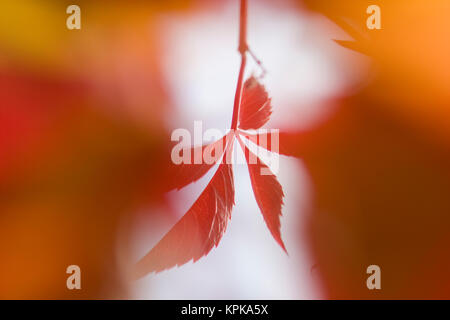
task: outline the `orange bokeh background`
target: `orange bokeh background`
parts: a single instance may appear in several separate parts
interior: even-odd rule
[[[164,121],[173,108],[161,62],[161,44],[166,31],[153,22],[156,16],[176,13],[186,15],[224,5],[219,1],[77,1],[83,9],[83,33],[65,29],[67,1],[17,1],[7,0],[0,14],[0,298],[51,299],[95,298],[129,298],[129,289],[117,248],[118,229],[129,231],[122,222],[144,205],[165,206],[166,183],[156,183],[172,178],[167,162],[170,148],[169,131]],[[298,0],[294,9],[324,15],[352,36],[358,34],[354,47],[369,57],[371,66],[368,77],[356,92],[343,92],[329,101],[334,111],[309,130],[291,130],[281,142],[287,153],[302,159],[311,178],[313,198],[305,226],[299,227],[299,241],[305,241],[316,262],[323,298],[375,299],[426,298],[449,298],[450,188],[450,22],[450,3],[445,0],[378,0],[382,15],[382,30],[367,30],[365,9],[373,1],[355,0],[336,1]],[[82,291],[75,293],[67,290],[65,268],[77,261],[86,276]],[[365,267],[371,264],[381,265],[383,286],[381,291],[367,291]],[[156,210],[148,219],[160,219]],[[121,243],[126,256],[128,242]]]

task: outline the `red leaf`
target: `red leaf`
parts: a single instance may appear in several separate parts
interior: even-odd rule
[[[296,146],[300,144],[299,138],[301,135],[296,133],[286,132],[265,132],[253,134],[246,133],[240,132],[241,136],[247,139],[253,143],[269,151],[278,153],[282,155],[299,157],[299,155],[293,153],[291,149],[293,149],[292,146]],[[277,146],[274,144],[277,143]]]
[[[354,134],[355,130],[360,130],[360,123],[365,119],[360,119],[350,108],[341,109],[337,112],[332,112],[327,119],[313,127],[297,131],[290,131],[278,132],[278,138],[272,139],[275,133],[273,132],[263,132],[255,134],[240,132],[240,135],[246,138],[252,142],[272,152],[276,152],[282,155],[301,158],[314,156],[320,158],[328,157],[327,149],[339,146],[343,153],[348,147],[345,143],[346,139],[342,138]],[[341,105],[347,103],[346,99],[342,100],[337,100],[332,104],[340,103]],[[278,149],[271,143],[278,141]],[[323,146],[328,146],[328,148],[323,148]]]
[[[256,78],[252,77],[246,80],[244,84],[241,103],[239,113],[239,128],[246,130],[249,129],[257,129],[264,125],[269,119],[272,112],[271,107],[271,101],[263,85],[260,84]]]
[[[175,164],[171,161],[168,169],[170,178],[168,181],[168,185],[167,189],[170,190],[175,188],[180,189],[191,183],[196,181],[206,174],[222,156],[230,137],[230,132],[221,139],[206,145],[190,148],[186,148],[181,151],[181,155],[185,155],[187,151],[190,159],[190,164],[183,163],[179,164]],[[212,153],[217,160],[207,164],[204,160],[203,155],[206,151]]]
[[[281,238],[280,229],[280,218],[282,214],[281,210],[284,194],[281,186],[276,177],[264,163],[244,145],[244,144],[238,135],[237,138],[245,154],[250,175],[251,182],[255,198],[268,228],[274,238],[283,249],[286,253],[287,252],[284,244]]]
[[[151,251],[138,262],[135,272],[135,277],[139,278],[150,272],[158,272],[176,266],[182,265],[193,259],[195,262],[203,256],[209,253],[213,246],[217,246],[226,229],[228,221],[231,217],[231,211],[234,204],[234,187],[232,165],[224,162],[219,165],[215,174],[205,189],[193,205],[187,212]],[[226,149],[231,150],[232,144]],[[226,151],[224,158],[228,155]]]

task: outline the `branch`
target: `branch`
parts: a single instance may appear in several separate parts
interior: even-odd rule
[[[232,120],[231,129],[234,130],[237,128],[237,124],[240,104],[241,100],[243,85],[243,78],[245,70],[246,62],[246,52],[248,51],[247,38],[247,0],[241,0],[240,11],[240,17],[239,40],[239,45],[238,50],[241,56],[241,63],[237,85],[236,90],[234,104]]]

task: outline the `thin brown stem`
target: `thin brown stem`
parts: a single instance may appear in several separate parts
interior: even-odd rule
[[[238,50],[241,56],[241,63],[237,85],[236,90],[234,103],[232,120],[231,129],[234,130],[237,128],[239,109],[241,103],[241,99],[243,87],[243,80],[246,64],[246,54],[248,49],[247,42],[247,0],[241,0],[240,11],[240,17],[239,40],[239,46]]]
[[[234,131],[237,127],[238,117],[241,100],[243,85],[243,79],[246,63],[246,58],[245,53],[243,53],[241,59],[241,64],[239,74],[236,91],[235,96],[232,121],[231,128]]]
[[[253,59],[260,68],[262,72],[259,78],[264,78],[267,72],[261,61],[259,60],[251,49],[252,48],[247,48],[248,52]]]

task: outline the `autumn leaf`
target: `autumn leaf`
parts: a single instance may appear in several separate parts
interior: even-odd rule
[[[193,148],[187,148],[180,150],[180,156],[186,156],[187,162],[178,165],[170,164],[177,167],[175,178],[171,185],[174,188],[180,189],[204,176],[223,155],[221,163],[215,174],[201,195],[187,212],[150,252],[139,261],[135,270],[134,277],[139,278],[150,272],[159,272],[175,266],[180,266],[192,260],[195,261],[208,254],[213,247],[217,246],[225,231],[234,203],[234,188],[232,166],[229,161],[232,157],[232,147],[236,136],[245,154],[255,198],[268,228],[277,243],[287,252],[280,233],[280,220],[284,194],[281,186],[276,177],[264,163],[243,144],[240,135],[244,137],[249,135],[239,130],[232,130],[221,139],[209,144]],[[241,106],[239,115],[240,123],[239,128],[259,128],[268,121],[271,113],[270,99],[263,85],[256,79],[252,77],[245,81],[243,88]],[[206,164],[202,156],[205,152],[213,154],[216,162]]]
[[[210,144],[193,148],[182,149],[179,155],[184,160],[179,164],[170,164],[171,167],[178,166],[173,170],[175,179],[170,183],[170,187],[180,189],[203,176],[222,158],[221,162],[216,172],[205,189],[192,206],[167,234],[159,241],[153,249],[138,262],[134,271],[134,278],[139,278],[151,272],[159,272],[175,266],[180,266],[192,260],[196,261],[210,252],[213,247],[218,245],[226,229],[234,203],[234,185],[232,167],[231,163],[234,141],[236,137],[245,153],[255,198],[268,228],[274,238],[283,250],[287,252],[280,233],[280,220],[284,194],[281,186],[274,175],[266,165],[243,144],[240,135],[247,135],[242,130],[261,128],[269,119],[272,112],[270,99],[263,85],[253,75],[243,83],[243,78],[246,62],[246,53],[249,49],[245,41],[246,1],[242,0],[241,5],[241,17],[240,40],[241,65],[239,75],[232,120],[231,131],[221,139]],[[205,162],[205,153],[213,156],[214,161]],[[253,163],[250,158],[256,158],[257,162]],[[261,66],[261,62],[257,59],[257,64]]]
[[[256,78],[252,76],[244,82],[244,86],[240,110],[239,117],[239,128],[244,130],[253,129],[257,129],[263,126],[269,119],[272,112],[271,107],[271,101],[264,87],[258,82]]]
[[[282,247],[285,252],[287,251],[281,238],[280,229],[280,220],[284,194],[281,186],[276,177],[264,163],[246,147],[239,136],[238,140],[244,152],[249,170],[252,187],[256,200],[267,226],[277,243]],[[253,158],[257,161],[252,161]]]
[[[300,157],[299,151],[303,151],[303,148],[298,149],[297,146],[300,145],[305,148],[309,148],[311,144],[310,140],[303,139],[309,133],[305,132],[300,133],[298,132],[280,132],[270,131],[268,132],[262,132],[254,134],[246,133],[241,132],[241,136],[245,138],[250,141],[256,145],[265,149],[271,152],[286,156]],[[276,144],[272,143],[276,141]]]
[[[225,146],[232,136],[230,132],[221,139],[205,145],[196,147],[184,148],[180,151],[180,157],[185,157],[190,159],[188,161],[179,164],[175,164],[171,161],[168,169],[169,173],[168,175],[173,178],[169,180],[167,190],[175,189],[179,190],[191,183],[196,181],[205,175],[217,162],[222,156],[225,150]],[[203,161],[203,156],[206,152],[217,160],[210,163]]]
[[[203,256],[209,253],[213,246],[217,246],[222,236],[226,229],[228,221],[231,217],[231,211],[234,204],[234,189],[232,165],[222,162],[215,174],[203,192],[189,210],[181,219],[147,255],[138,262],[135,272],[135,277],[138,278],[150,272],[159,272],[165,269],[184,264],[193,259],[195,262]],[[226,150],[231,153],[231,144]],[[224,158],[228,156],[225,153]]]

